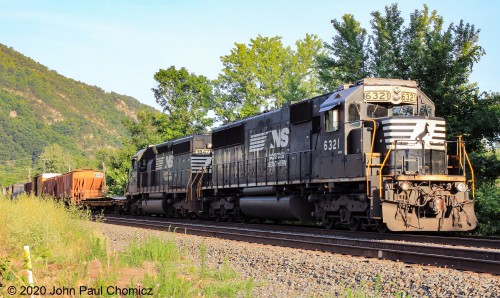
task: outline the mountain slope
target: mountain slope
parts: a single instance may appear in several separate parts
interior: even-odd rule
[[[93,155],[97,149],[107,147],[119,148],[123,138],[127,138],[127,132],[122,122],[125,118],[133,118],[140,109],[153,109],[142,104],[132,97],[106,92],[98,87],[85,84],[65,77],[6,46],[0,44],[0,184],[12,183],[19,177],[26,177],[25,173],[36,162],[44,148],[52,144],[58,144],[73,155],[85,158]]]

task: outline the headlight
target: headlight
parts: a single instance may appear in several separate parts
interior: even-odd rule
[[[460,192],[464,192],[468,190],[468,188],[466,184],[462,182],[460,182],[455,184],[455,189]]]
[[[411,187],[411,183],[410,183],[406,181],[402,181],[404,182],[400,182],[399,185],[400,189],[404,191],[408,191]]]

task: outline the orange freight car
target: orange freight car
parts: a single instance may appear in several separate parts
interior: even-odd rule
[[[74,204],[78,204],[87,203],[84,201],[96,200],[104,198],[103,188],[105,187],[105,178],[103,172],[91,170],[76,170],[71,172],[52,178],[55,182],[56,187],[54,197],[67,200]]]
[[[62,175],[58,173],[41,173],[43,174],[36,175],[33,180],[33,183],[32,188],[35,195],[35,196],[39,196],[48,195],[47,192],[48,186],[45,186],[46,182],[47,181],[57,176]]]

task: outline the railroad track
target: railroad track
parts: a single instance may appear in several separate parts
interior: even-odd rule
[[[500,274],[500,252],[491,249],[479,248],[475,242],[483,247],[498,248],[500,241],[493,238],[467,238],[463,240],[459,237],[444,237],[420,235],[412,235],[367,233],[359,232],[354,235],[345,231],[336,231],[290,226],[274,226],[258,224],[252,225],[234,224],[200,221],[188,221],[151,217],[146,218],[111,215],[106,215],[103,222],[107,223],[183,233],[202,236],[296,248],[321,251],[406,262],[416,264],[427,265],[494,274]],[[438,244],[455,245],[461,245],[451,247],[432,244],[437,242]],[[403,242],[399,240],[410,241],[414,242]],[[382,241],[379,237],[385,237]],[[420,240],[413,238],[417,236]],[[432,240],[436,242],[426,242]]]

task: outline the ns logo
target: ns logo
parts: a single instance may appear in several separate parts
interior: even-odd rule
[[[173,155],[171,154],[167,155],[166,154],[165,160],[166,168],[169,169],[173,167]]]
[[[270,147],[271,149],[278,148],[282,148],[288,146],[289,140],[289,129],[288,127],[284,127],[284,128],[270,131],[272,132],[273,142],[270,143]]]

